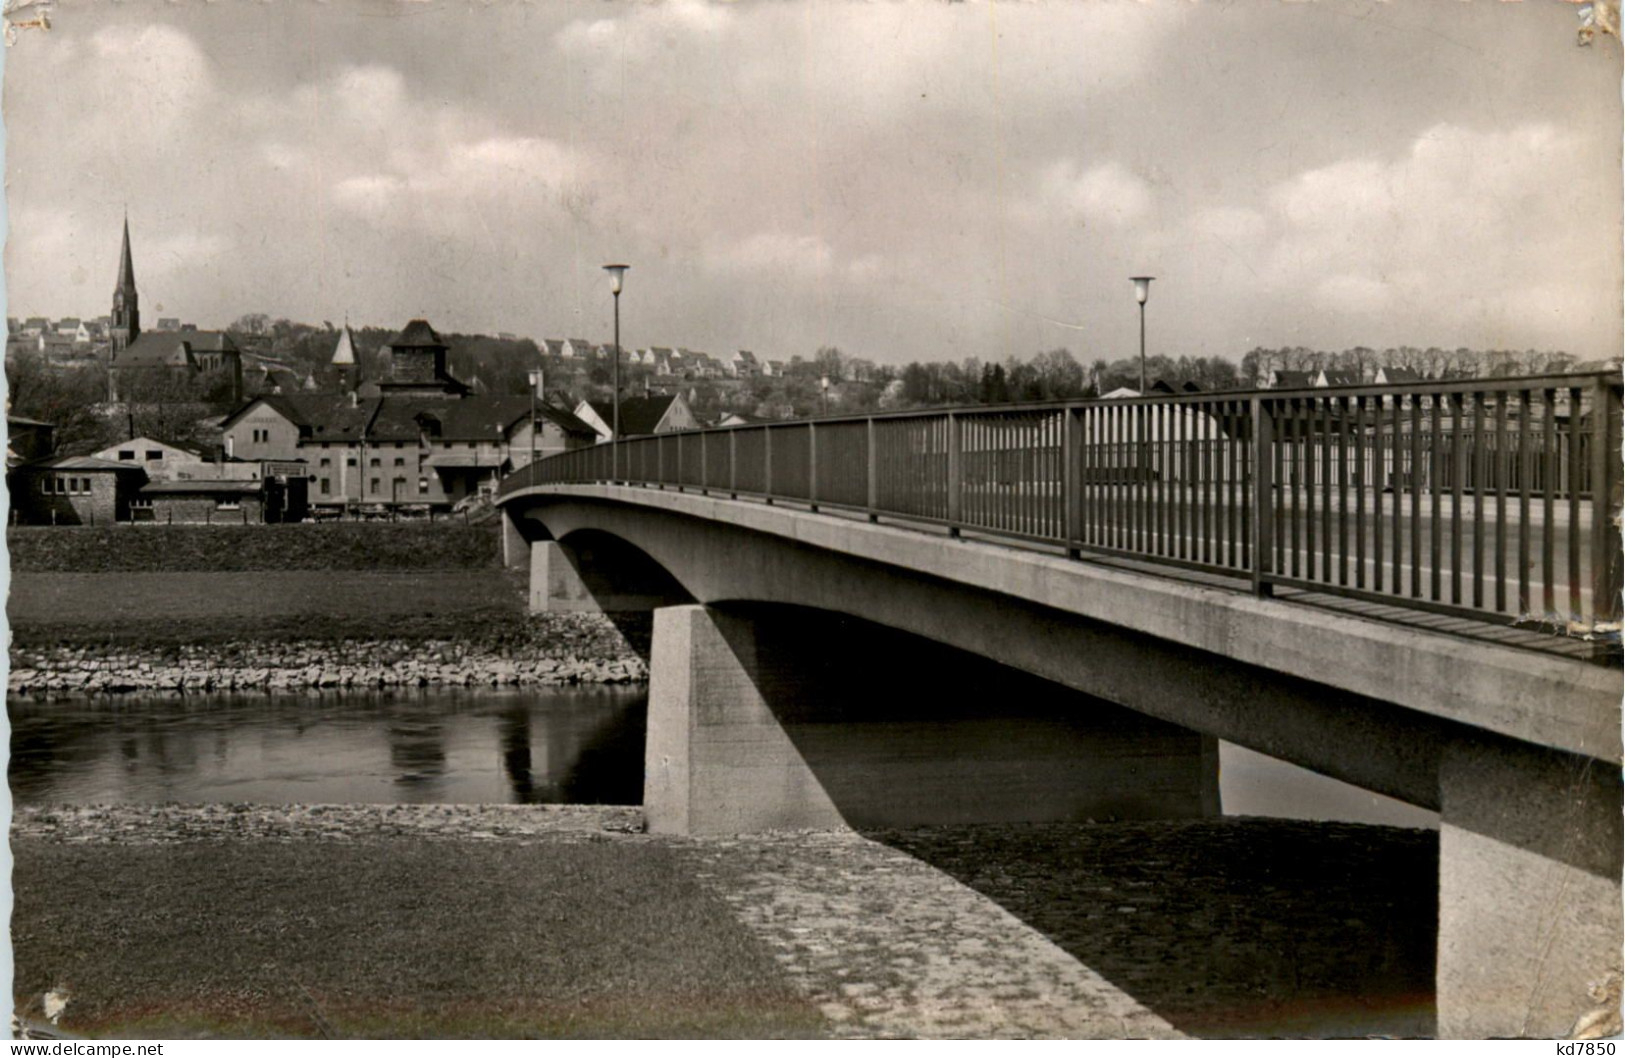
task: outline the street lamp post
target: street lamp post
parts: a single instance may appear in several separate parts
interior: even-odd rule
[[[620,439],[620,358],[619,298],[623,287],[624,275],[630,266],[623,264],[607,264],[602,268],[610,274],[614,304],[614,358],[612,370],[613,397],[612,402],[612,479],[618,480],[618,443]]]
[[[1145,308],[1150,284],[1155,277],[1147,276],[1131,277],[1140,312],[1140,380],[1139,391],[1142,399],[1147,393],[1145,338]],[[1145,477],[1145,465],[1147,442],[1146,420],[1149,414],[1149,408],[1143,404],[1135,409],[1138,438],[1136,449],[1136,475],[1143,487]]]
[[[530,389],[530,422],[531,428],[529,465],[534,465],[537,458],[537,391],[543,380],[544,374],[541,369],[529,371],[528,378]]]
[[[1135,296],[1140,308],[1140,392],[1143,397],[1147,391],[1145,339],[1145,307],[1148,297],[1150,283],[1155,277],[1147,276],[1131,277],[1135,290]]]

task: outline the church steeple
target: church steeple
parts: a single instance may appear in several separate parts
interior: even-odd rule
[[[115,356],[134,341],[140,334],[138,299],[133,267],[127,214],[124,220],[121,258],[118,278],[113,295],[110,332],[112,352]]]

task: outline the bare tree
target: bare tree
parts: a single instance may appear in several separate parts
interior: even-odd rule
[[[107,441],[108,425],[94,410],[106,394],[106,371],[99,363],[90,366],[66,368],[53,367],[43,353],[30,350],[13,353],[7,357],[8,413],[50,423],[55,427],[55,439],[58,450],[72,454],[80,454],[100,448]]]

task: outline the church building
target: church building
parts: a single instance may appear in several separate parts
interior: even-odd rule
[[[192,399],[237,405],[243,397],[243,369],[241,352],[229,334],[219,331],[184,330],[143,332],[140,327],[139,299],[135,283],[128,220],[125,220],[119,273],[114,292],[110,328],[109,397],[110,401],[151,400],[173,393],[175,383],[190,384]]]

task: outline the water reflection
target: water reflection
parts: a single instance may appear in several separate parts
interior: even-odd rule
[[[403,801],[438,801],[439,780],[446,770],[446,757],[440,725],[427,716],[403,716],[390,721],[387,729],[390,764],[395,773],[394,783],[402,789]]]
[[[9,780],[17,803],[210,801],[412,803],[436,802],[597,803],[636,804],[641,798],[646,694],[640,689],[467,690],[462,688],[345,694],[217,695],[7,702],[13,729]]]
[[[528,711],[521,708],[514,708],[503,712],[501,724],[503,769],[509,781],[513,803],[534,803],[534,792]]]

